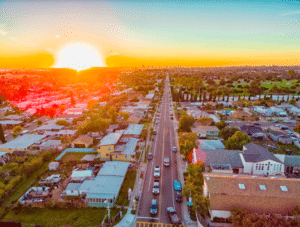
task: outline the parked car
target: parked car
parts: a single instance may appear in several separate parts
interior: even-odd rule
[[[172,224],[181,224],[181,222],[180,218],[179,218],[177,213],[173,207],[168,207],[167,210],[168,215]]]
[[[152,199],[150,209],[150,214],[152,215],[156,215],[158,213],[158,209],[157,200],[156,199]]]
[[[178,193],[177,191],[176,196],[176,200],[175,198],[176,202],[181,203],[182,201],[182,196],[179,191]]]
[[[155,166],[154,171],[154,177],[160,177],[160,167],[159,166]]]
[[[182,190],[182,186],[180,182],[178,181],[174,181],[174,190],[177,192],[181,192]]]
[[[276,124],[275,127],[280,127],[281,125],[280,124]]]
[[[174,151],[172,152],[177,152],[177,148],[175,147],[174,146],[172,150]]]
[[[252,124],[256,125],[260,125],[260,123],[259,122],[255,122]]]

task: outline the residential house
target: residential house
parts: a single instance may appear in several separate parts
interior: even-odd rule
[[[274,113],[271,109],[263,106],[255,106],[254,108],[254,112],[259,113],[257,114],[262,114],[264,116],[272,116]]]
[[[30,150],[30,147],[35,144],[40,144],[40,141],[46,136],[42,135],[30,134],[25,134],[25,135],[17,137],[17,138],[6,143],[0,145],[0,151],[4,151],[9,153],[13,153],[15,151],[26,151]]]
[[[76,197],[80,196],[79,190],[82,184],[80,183],[69,183],[66,188],[63,192],[64,195],[67,196],[76,196]]]
[[[284,163],[285,171],[285,173],[289,175],[290,174],[299,174],[300,172],[300,156],[296,155],[292,155],[278,154],[274,154],[276,157]]]
[[[100,141],[100,147],[96,150],[100,153],[102,161],[103,160],[110,160],[110,153],[114,152],[115,147],[117,144],[122,135],[122,133],[111,133],[107,135]]]
[[[292,104],[286,103],[282,103],[281,105],[277,105],[277,107],[283,109],[284,110],[288,110],[294,107]]]
[[[286,117],[287,116],[287,112],[284,110],[280,108],[276,107],[270,107],[270,110],[274,113],[272,114],[276,114],[278,116],[282,117]]]
[[[110,152],[111,158],[111,160],[118,161],[135,161],[136,154],[135,149],[139,140],[139,139],[134,138],[130,138],[129,142],[124,146],[124,148],[122,147],[119,152],[118,151],[117,153],[115,148],[115,152],[111,153]]]
[[[58,125],[55,123],[51,123],[49,124],[43,125],[36,129],[37,133],[39,134],[43,134],[47,131],[51,131],[56,132],[60,131],[64,126],[62,125]]]
[[[284,163],[281,161],[269,151],[265,148],[256,144],[252,143],[250,143],[243,146],[243,152],[239,153],[244,167],[244,173],[255,174],[264,175],[268,176],[269,175],[284,175]]]
[[[247,134],[248,135],[253,138],[262,139],[266,138],[266,134],[262,128],[258,126],[255,126],[251,124],[246,124],[248,125],[244,125],[240,127],[240,128],[242,132]]]
[[[300,181],[295,179],[287,178],[266,178],[247,176],[239,176],[217,175],[207,173],[203,174],[204,179],[203,192],[204,196],[209,198],[210,203],[209,210],[211,221],[216,217],[221,218],[229,218],[231,214],[230,211],[236,208],[241,208],[252,213],[264,214],[287,215],[295,209],[295,207],[300,206]]]
[[[58,185],[61,180],[62,180],[61,175],[57,174],[56,174],[45,178],[46,179],[41,179],[39,182],[40,185],[45,186],[45,185],[49,186]]]
[[[289,113],[290,113],[298,117],[299,119],[300,115],[300,109],[295,107],[293,107],[289,109]]]
[[[286,134],[282,132],[278,131],[270,131],[269,134],[270,139],[276,142],[281,142],[285,144],[292,144],[293,142],[293,140]]]
[[[203,171],[206,172],[210,172],[210,171],[214,172],[231,173],[243,173],[243,164],[240,155],[239,155],[241,151],[235,150],[209,150],[195,149],[194,147],[193,152],[193,156],[192,163],[195,164],[198,162],[202,162],[204,163],[204,167]]]
[[[154,97],[154,93],[150,93],[152,94],[147,94],[145,97],[145,99],[152,100]]]
[[[48,140],[44,142],[39,145],[40,150],[43,151],[47,150],[58,149],[58,148],[61,144],[61,140]]]
[[[105,162],[105,163],[98,173],[96,178],[92,180],[88,181],[84,181],[79,189],[80,195],[87,200],[88,206],[97,207],[106,207],[108,206],[113,207],[115,202],[117,198],[122,185],[130,163],[128,162],[110,161],[112,162]]]
[[[23,121],[15,120],[0,120],[0,124],[2,125],[4,129],[11,129],[16,126],[22,124]]]
[[[200,139],[196,140],[196,143],[197,147],[203,150],[224,150],[225,148],[224,144],[219,140],[205,140]]]
[[[70,180],[73,182],[82,182],[86,180],[90,180],[94,178],[93,171],[91,170],[80,170],[74,169],[76,170],[73,170]]]
[[[80,136],[72,142],[73,147],[76,148],[89,148],[93,143],[93,138],[86,135],[82,135]]]
[[[51,189],[50,187],[31,187],[19,200],[20,203],[23,204],[27,202],[32,203],[30,202],[35,202],[42,201],[49,196]]]
[[[139,138],[143,129],[144,124],[129,124],[128,128],[125,131],[123,135],[125,137],[130,137]]]
[[[211,137],[217,137],[220,130],[215,126],[199,126],[195,128],[190,129],[192,130],[192,132],[196,133],[198,137],[202,138]]]
[[[119,126],[121,125],[117,124],[113,124],[108,126],[110,127],[105,131],[108,133],[114,133],[115,131],[115,130],[119,129]]]

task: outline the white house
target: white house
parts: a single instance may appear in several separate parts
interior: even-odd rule
[[[243,151],[240,155],[244,168],[244,173],[254,174],[265,175],[284,175],[284,163],[281,161],[266,149],[265,148],[260,146],[253,143],[248,144],[243,146]]]

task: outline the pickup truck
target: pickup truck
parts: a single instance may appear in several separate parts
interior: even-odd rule
[[[172,207],[168,207],[167,210],[168,215],[172,224],[181,224],[181,221],[176,212],[174,208]]]
[[[155,195],[160,193],[160,185],[159,180],[154,180],[152,193],[155,194]]]

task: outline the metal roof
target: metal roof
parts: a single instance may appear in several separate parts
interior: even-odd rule
[[[66,191],[70,191],[79,190],[79,189],[81,185],[81,183],[70,183],[66,186],[68,187],[64,190]]]
[[[101,140],[100,145],[100,146],[111,145],[115,145],[119,140],[122,135],[121,133],[111,133],[107,135]]]
[[[143,129],[143,126],[145,125],[141,124],[130,124],[124,133],[124,135],[140,135]]]
[[[134,155],[135,153],[135,149],[139,140],[140,139],[132,138],[131,138],[129,142],[126,144],[126,148],[125,149],[122,153],[126,155]]]
[[[221,150],[225,149],[225,147],[221,141],[219,140],[197,140],[196,142],[198,146],[198,148],[206,150]]]
[[[17,138],[4,144],[2,144],[1,143],[0,148],[11,148],[24,149],[30,146],[35,143],[39,143],[41,139],[42,139],[46,136],[42,135],[30,134],[25,134],[27,135],[20,136]]]
[[[113,161],[108,161],[110,162],[105,162],[105,163],[98,173],[97,176],[125,176],[127,171],[130,164],[129,162]]]
[[[116,176],[98,176],[93,180],[85,180],[81,185],[79,189],[79,190],[83,191],[87,191],[87,197],[85,198],[97,198],[112,199],[117,198],[124,179],[124,177]]]
[[[93,175],[93,171],[91,170],[74,170],[72,173],[71,177],[73,178],[74,177],[89,177]]]
[[[49,140],[47,141],[42,143],[41,146],[58,146],[62,143],[61,142],[60,140]]]
[[[50,130],[55,129],[59,130],[63,128],[65,126],[53,124],[46,124],[48,125],[43,125],[35,130]]]
[[[2,120],[1,119],[0,124],[5,125],[18,125],[22,123],[24,121],[10,120]]]
[[[4,156],[4,155],[8,153],[6,152],[4,152],[0,151],[0,157]]]

